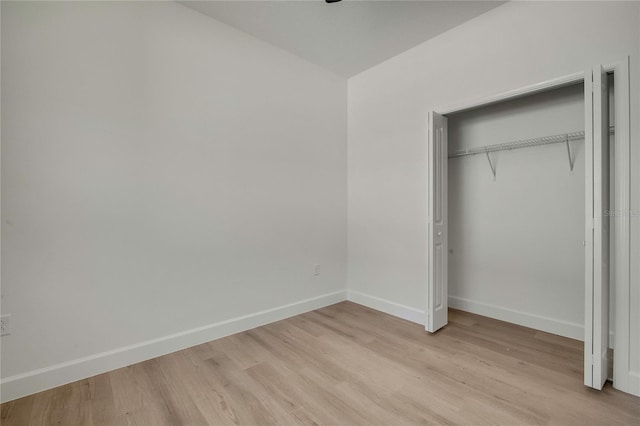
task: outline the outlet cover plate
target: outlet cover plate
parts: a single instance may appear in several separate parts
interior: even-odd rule
[[[6,314],[8,315],[4,315],[0,316],[0,335],[2,336],[6,335],[11,334],[11,320],[10,322],[11,314]]]

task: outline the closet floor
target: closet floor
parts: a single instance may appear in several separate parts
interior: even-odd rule
[[[2,404],[0,420],[3,426],[41,424],[127,425],[232,424],[255,425],[275,424],[388,425],[415,424],[481,424],[640,425],[640,398],[617,391],[609,384],[600,392],[582,386],[582,342],[451,309],[449,325],[434,335],[427,334],[423,327],[350,302],[338,304],[50,390]]]

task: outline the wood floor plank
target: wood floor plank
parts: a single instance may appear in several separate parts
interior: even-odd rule
[[[28,398],[23,398],[3,404],[2,404],[0,412],[0,424],[5,424],[26,425],[31,423],[30,419],[33,411],[33,407],[35,399],[34,397],[26,397]]]
[[[3,426],[52,425],[324,425],[385,425],[446,424],[496,425],[640,425],[640,398],[619,392],[608,384],[599,392],[582,386],[582,342],[451,309],[448,327],[434,334],[426,333],[423,327],[350,302],[344,302],[241,333],[6,403],[0,406],[0,421]]]

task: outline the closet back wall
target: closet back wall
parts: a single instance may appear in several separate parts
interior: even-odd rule
[[[575,165],[571,174],[565,143],[491,153],[497,172],[495,182],[486,155],[465,156],[449,159],[449,298],[451,306],[466,309],[579,339],[583,339],[584,294],[584,141],[571,142]],[[584,98],[583,85],[579,84],[508,102],[502,103],[449,116],[449,151],[584,130]]]

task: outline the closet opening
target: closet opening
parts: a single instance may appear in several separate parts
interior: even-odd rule
[[[628,240],[628,217],[618,215],[628,204],[628,61],[609,66],[607,74],[600,65],[581,73],[495,96],[484,101],[429,115],[428,136],[428,292],[426,331],[434,332],[446,325],[448,306],[551,333],[584,341],[582,358],[585,386],[601,389],[606,379],[618,380],[629,367],[623,350],[628,343],[628,311],[619,298],[628,290],[629,245]],[[620,132],[616,143],[616,126]],[[614,328],[618,337],[614,342]]]
[[[585,270],[584,247],[585,219],[584,84],[580,83],[553,90],[448,115],[448,299],[450,307],[478,314],[579,340],[584,340]],[[582,362],[581,356],[576,361],[578,368]]]

